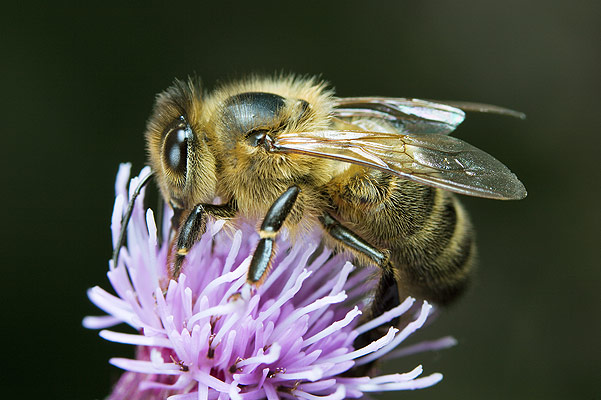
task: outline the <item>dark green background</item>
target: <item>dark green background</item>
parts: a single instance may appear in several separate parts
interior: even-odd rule
[[[110,253],[109,223],[113,201],[113,182],[119,161],[132,161],[137,172],[145,160],[142,132],[155,95],[176,78],[197,72],[209,88],[220,80],[251,72],[289,71],[321,75],[335,86],[339,95],[382,95],[479,101],[511,107],[528,113],[525,121],[489,115],[470,115],[456,135],[496,156],[518,174],[529,190],[528,199],[514,203],[465,198],[479,233],[481,264],[471,292],[416,338],[431,339],[450,334],[461,343],[448,351],[413,357],[387,367],[405,371],[423,362],[426,373],[441,371],[446,378],[432,389],[381,398],[567,399],[600,399],[601,344],[601,234],[599,153],[600,149],[601,1],[508,1],[286,2],[221,2],[218,7],[199,0],[189,3],[142,3],[121,8],[102,8],[53,2],[4,6],[0,17],[2,164],[2,349],[2,391],[29,397],[91,399],[105,396],[119,371],[106,363],[111,356],[128,356],[132,349],[108,343],[80,326],[84,315],[99,313],[84,294],[89,286],[109,287],[105,274]]]

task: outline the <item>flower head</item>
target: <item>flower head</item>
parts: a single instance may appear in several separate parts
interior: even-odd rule
[[[142,194],[136,202],[127,233],[127,247],[122,249],[118,265],[110,265],[108,276],[116,295],[97,287],[88,290],[90,300],[109,315],[84,319],[84,326],[98,329],[126,323],[135,329],[135,333],[121,333],[104,329],[99,333],[106,340],[137,345],[136,359],[113,358],[109,362],[125,371],[109,399],[198,399],[357,398],[368,392],[423,388],[435,384],[443,377],[437,373],[421,378],[421,365],[408,373],[369,377],[354,377],[348,374],[354,367],[371,362],[389,353],[410,334],[423,325],[431,307],[427,302],[417,308],[416,319],[401,329],[391,327],[386,335],[365,347],[356,349],[352,346],[357,336],[407,312],[413,305],[414,299],[408,298],[399,306],[372,321],[360,320],[364,294],[373,288],[372,272],[365,268],[357,269],[341,255],[334,256],[329,250],[319,250],[319,236],[311,233],[293,244],[282,234],[277,241],[278,250],[272,269],[264,283],[251,293],[232,297],[245,287],[247,269],[258,238],[254,227],[242,222],[233,235],[225,231],[223,221],[209,222],[206,233],[188,254],[183,272],[178,281],[169,280],[167,264],[168,240],[160,247],[152,210],[143,211]],[[112,221],[113,245],[116,246],[125,206],[141,176],[150,172],[146,169],[131,182],[129,196],[126,188],[130,165],[121,165],[116,184],[117,195]],[[451,337],[436,342],[419,344],[400,351],[404,353],[446,347],[455,343]],[[160,234],[167,240],[171,228],[167,225]]]

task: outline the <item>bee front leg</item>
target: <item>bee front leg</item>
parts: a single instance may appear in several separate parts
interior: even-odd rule
[[[261,238],[251,260],[247,277],[247,283],[256,286],[260,285],[270,267],[271,260],[275,252],[275,240],[286,218],[290,213],[300,192],[299,186],[292,186],[283,193],[272,205],[269,209],[261,225],[259,233]]]
[[[183,263],[187,254],[192,247],[206,231],[207,215],[210,215],[215,218],[228,219],[233,217],[236,212],[236,208],[232,202],[223,205],[203,204],[199,204],[192,208],[183,223],[179,225],[175,248],[175,255],[171,271],[171,278],[177,280],[179,277]]]

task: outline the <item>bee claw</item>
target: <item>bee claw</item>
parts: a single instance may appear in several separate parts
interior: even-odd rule
[[[254,289],[252,285],[248,283],[245,283],[240,290],[236,292],[229,296],[228,301],[228,302],[232,302],[241,301],[247,302],[250,300],[252,293],[253,289]]]
[[[234,302],[242,299],[242,295],[239,291],[234,293],[228,298],[228,302]]]

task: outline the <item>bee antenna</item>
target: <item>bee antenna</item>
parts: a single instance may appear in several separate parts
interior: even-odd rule
[[[137,198],[146,184],[150,181],[150,179],[155,173],[151,171],[151,172],[142,178],[135,189],[129,201],[127,209],[121,220],[121,228],[118,240],[113,252],[112,260],[114,269],[117,266],[120,250],[123,246],[125,241],[126,230]]]

